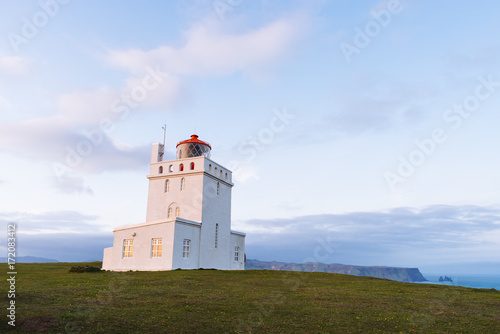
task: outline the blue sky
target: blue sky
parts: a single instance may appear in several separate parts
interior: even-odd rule
[[[1,1],[0,29],[0,221],[19,223],[19,255],[43,256],[69,262],[102,259],[102,249],[112,244],[112,228],[145,221],[148,168],[151,144],[163,140],[162,124],[167,123],[167,157],[173,157],[176,143],[195,132],[213,146],[212,159],[234,170],[232,228],[247,232],[247,257],[257,259],[301,262],[313,258],[329,263],[418,267],[423,271],[500,272],[500,164],[498,126],[500,119],[500,44],[496,35],[500,27],[497,17],[500,4],[445,1],[248,1],[90,1],[45,0],[17,2]]]

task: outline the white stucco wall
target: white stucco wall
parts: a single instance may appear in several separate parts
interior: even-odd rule
[[[232,255],[230,259],[230,270],[244,270],[245,268],[245,234],[244,234],[240,232],[233,231],[231,234],[231,247]],[[234,255],[235,247],[239,247],[239,257],[238,261],[234,261]]]
[[[155,222],[147,224],[141,224],[118,228],[114,232],[114,242],[112,252],[106,251],[103,263],[103,269],[117,271],[140,270],[171,270],[172,266],[173,246],[174,242],[173,238],[175,227],[175,221],[165,221],[161,222]],[[162,248],[162,257],[153,258],[151,255],[151,243],[153,238],[162,238],[163,243]],[[125,239],[130,239],[134,240],[133,256],[129,258],[123,258],[123,244]]]

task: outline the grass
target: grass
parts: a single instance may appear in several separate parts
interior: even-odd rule
[[[100,266],[100,263],[49,263],[45,264],[17,264],[16,332],[71,333],[314,333],[500,333],[500,291],[436,285],[404,283],[380,279],[336,274],[249,270],[245,271],[187,270],[164,272],[125,272],[69,273],[69,267],[76,265]],[[0,328],[0,333],[12,330],[4,315]],[[9,300],[4,292],[2,310],[8,307]],[[8,292],[7,280],[2,280],[1,290]]]

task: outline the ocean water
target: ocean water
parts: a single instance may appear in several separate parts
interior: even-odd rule
[[[500,290],[500,275],[455,275],[445,274],[449,277],[452,278],[453,282],[439,282],[439,277],[445,275],[425,274],[422,275],[430,282],[422,282],[422,284],[428,283],[431,284],[436,284],[458,286],[469,287],[474,288],[495,289]]]

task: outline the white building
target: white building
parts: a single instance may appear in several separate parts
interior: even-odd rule
[[[102,268],[106,270],[119,271],[137,270],[146,271],[207,268],[231,270],[244,270],[245,246],[245,234],[231,230],[231,206],[232,172],[210,159],[211,145],[198,139],[198,135],[192,135],[190,139],[177,143],[176,160],[163,161],[164,145],[157,143],[153,145],[149,178],[149,189],[146,222],[114,229],[114,240],[113,247],[105,248]]]

